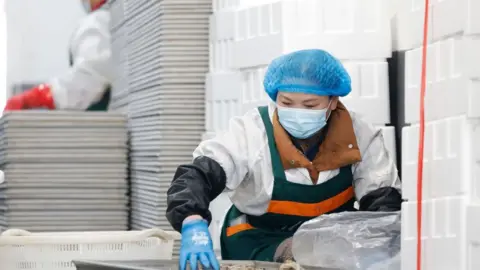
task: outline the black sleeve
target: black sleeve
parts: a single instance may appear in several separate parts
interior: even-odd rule
[[[167,192],[167,209],[166,216],[172,226],[175,230],[180,231],[185,218],[191,215],[200,215],[210,223],[212,218],[209,209],[209,203],[222,193],[226,186],[226,174],[222,167],[214,159],[202,156],[195,159],[192,164],[179,166],[175,174],[170,187]]]
[[[401,210],[402,197],[399,191],[392,187],[382,187],[369,193],[362,197],[359,203],[360,205],[360,211],[382,211],[386,212],[399,211]]]

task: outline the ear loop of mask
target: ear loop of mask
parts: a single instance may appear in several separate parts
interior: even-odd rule
[[[333,100],[333,97],[332,96],[328,97],[330,98],[329,104],[327,105],[327,109],[328,117],[327,115],[325,120],[326,122],[328,121],[330,116],[331,116],[332,110],[330,108],[331,104]]]

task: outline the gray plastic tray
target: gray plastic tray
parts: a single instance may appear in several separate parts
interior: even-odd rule
[[[175,260],[160,260],[158,261],[143,261],[121,262],[100,262],[78,261],[73,261],[78,270],[179,270],[178,262]],[[221,270],[277,270],[280,268],[280,264],[276,263],[252,261],[221,261]]]

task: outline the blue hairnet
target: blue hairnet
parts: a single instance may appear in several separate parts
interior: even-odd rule
[[[288,92],[296,92],[326,96],[347,96],[351,91],[351,81],[350,77],[340,61],[324,50],[316,49],[311,49],[307,50],[302,50],[287,54],[277,58],[272,61],[268,68],[263,82],[265,90],[272,100],[276,101],[277,95],[279,91]]]

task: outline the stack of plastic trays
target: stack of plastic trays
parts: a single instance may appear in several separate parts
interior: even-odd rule
[[[127,164],[127,133],[125,117],[117,113],[40,111],[6,113],[0,121],[0,168],[5,174],[5,181],[0,187],[0,231],[9,228],[19,228],[35,232],[62,231],[89,231],[124,230],[128,229]]]
[[[167,229],[172,229],[165,216],[166,206],[166,193],[177,167],[192,160],[192,153],[201,140],[201,136],[204,131],[205,84],[204,79],[209,65],[209,46],[208,42],[209,18],[211,11],[211,0],[179,0],[143,1],[134,2],[128,1],[131,6],[127,6],[128,14],[132,14],[128,21],[129,57],[129,76],[130,102],[129,121],[131,136],[131,200],[132,204],[131,225],[133,229],[156,227]]]
[[[108,8],[111,14],[110,26],[112,55],[113,66],[115,74],[112,86],[110,110],[128,113],[129,96],[127,70],[128,55],[126,27],[125,26],[126,19],[125,15],[124,0],[113,0],[108,3],[109,4]]]

